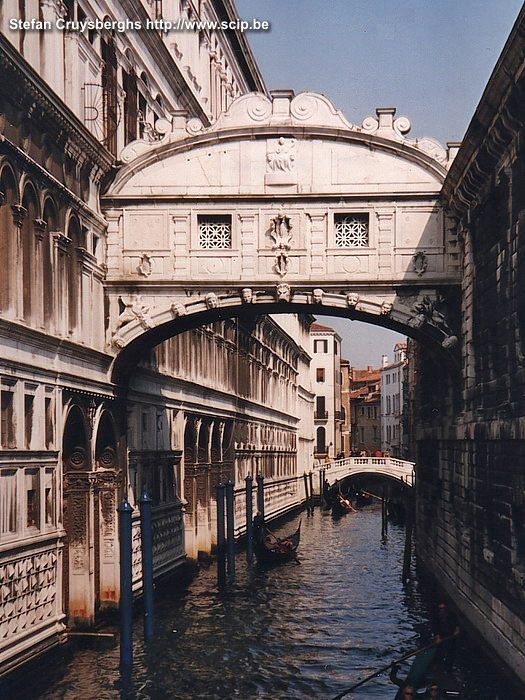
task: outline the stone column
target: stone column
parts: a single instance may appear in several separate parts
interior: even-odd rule
[[[394,257],[394,213],[390,211],[388,212],[376,212],[377,218],[377,262],[378,278],[391,277],[395,270]],[[372,220],[369,224],[372,225]]]
[[[16,228],[15,233],[15,253],[13,263],[15,270],[14,280],[16,280],[14,287],[16,296],[15,301],[15,314],[18,321],[23,321],[24,307],[23,301],[24,297],[23,276],[23,256],[22,233],[22,227],[27,211],[22,205],[11,205],[13,216],[13,220]]]
[[[311,273],[313,277],[326,274],[326,259],[327,255],[326,228],[326,214],[308,214],[310,223],[310,249]]]
[[[43,268],[44,262],[43,249],[45,232],[47,227],[46,221],[39,219],[34,219],[35,245],[35,249],[34,288],[35,298],[32,311],[34,324],[38,327],[44,329],[44,289],[43,278],[44,272]]]
[[[239,215],[240,238],[241,260],[241,279],[246,280],[250,280],[255,278],[256,271],[257,251],[257,240],[255,228],[255,215]]]

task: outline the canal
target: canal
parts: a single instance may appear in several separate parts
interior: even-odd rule
[[[215,569],[204,567],[184,588],[180,584],[158,590],[156,604],[156,638],[146,648],[141,639],[142,626],[140,616],[136,618],[133,672],[126,679],[118,671],[119,648],[95,641],[46,665],[47,671],[40,674],[41,686],[32,688],[28,696],[47,699],[107,699],[118,698],[194,700],[199,699],[255,699],[330,698],[372,672],[431,640],[431,607],[438,602],[427,587],[414,576],[406,586],[401,583],[404,537],[404,528],[390,524],[387,541],[381,542],[381,509],[373,505],[337,520],[316,508],[312,517],[302,513],[276,531],[290,532],[302,518],[300,564],[290,563],[268,570],[246,566],[244,552],[238,553],[235,583],[222,593],[217,590]],[[463,679],[467,698],[509,699],[522,697],[510,688],[495,668],[462,638],[455,664]],[[382,674],[346,697],[353,698],[394,698],[396,689],[388,680],[388,674]]]

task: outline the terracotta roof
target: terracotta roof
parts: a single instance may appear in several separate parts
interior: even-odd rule
[[[315,323],[311,323],[310,330],[319,331],[326,331],[335,332],[333,328],[320,324],[313,322]]]

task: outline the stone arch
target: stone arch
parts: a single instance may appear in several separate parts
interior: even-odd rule
[[[17,257],[18,253],[17,236],[17,231],[13,217],[13,207],[19,202],[17,179],[10,163],[4,162],[0,172],[0,261],[2,268],[2,275],[0,275],[0,314],[15,315],[15,308],[17,297]]]
[[[358,305],[349,304],[345,293],[326,293],[322,307],[312,303],[310,292],[306,290],[297,290],[290,302],[276,304],[274,295],[266,290],[260,292],[256,304],[242,304],[238,295],[227,294],[218,296],[219,306],[210,309],[201,298],[185,304],[178,302],[150,308],[141,300],[132,302],[135,311],[126,310],[126,323],[117,328],[113,336],[113,347],[119,351],[112,366],[112,376],[117,383],[122,383],[140,356],[152,347],[177,334],[224,319],[236,317],[243,318],[269,314],[300,313],[337,316],[381,326],[413,338],[425,344],[454,373],[457,369],[456,350],[460,328],[451,329],[442,313],[433,312],[434,302],[427,299],[428,309],[421,311],[415,308],[423,303],[418,295],[404,295],[398,292],[386,290],[378,294],[371,291],[361,297]]]
[[[67,236],[71,243],[72,250],[68,262],[67,280],[68,308],[68,330],[70,334],[74,333],[79,325],[79,312],[81,308],[82,301],[81,274],[78,263],[79,259],[79,248],[85,248],[84,235],[79,218],[74,214],[70,214],[67,220]]]
[[[184,432],[184,461],[185,465],[191,464],[195,464],[197,460],[197,434],[194,422],[193,420],[188,418],[186,421]]]
[[[45,223],[44,236],[42,243],[43,285],[43,310],[44,326],[49,330],[53,320],[54,308],[54,271],[53,248],[53,234],[58,231],[58,209],[54,200],[51,196],[46,196],[43,203],[42,214],[42,218]]]
[[[197,446],[197,463],[209,463],[210,459],[210,427],[208,422],[202,421],[199,427]]]
[[[211,439],[211,462],[218,463],[223,461],[222,457],[221,440],[222,425],[220,421],[215,420],[213,424],[212,434]]]
[[[115,469],[117,466],[117,445],[116,432],[114,420],[112,415],[107,409],[103,409],[100,416],[96,430],[96,436],[94,450],[95,462],[96,468],[109,469]]]
[[[35,223],[39,216],[39,199],[36,188],[31,181],[26,180],[23,187],[21,203],[21,212],[23,217],[20,228],[22,260],[22,283],[23,287],[22,300],[22,318],[29,324],[35,320],[37,299],[38,263]]]
[[[68,409],[65,421],[63,435],[63,457],[64,467],[66,471],[87,470],[90,468],[90,458],[87,422],[84,412],[78,405],[73,404]]]

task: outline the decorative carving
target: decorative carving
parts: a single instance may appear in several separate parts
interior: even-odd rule
[[[255,299],[254,297],[253,290],[250,288],[243,288],[241,291],[241,300],[243,304],[249,304],[254,303]]]
[[[427,257],[424,251],[418,251],[413,257],[412,262],[414,271],[419,275],[417,276],[422,276],[426,271],[428,266],[428,262]]]
[[[142,303],[140,295],[132,295],[130,299],[127,302],[122,296],[120,299],[125,307],[118,319],[115,331],[116,332],[129,323],[138,320],[141,326],[145,331],[151,328],[153,324],[148,314],[150,309]]]
[[[323,300],[324,292],[323,290],[319,288],[314,288],[312,294],[312,299],[313,303],[318,304],[323,304]]]
[[[272,150],[272,141],[268,141],[267,166],[267,173],[273,173],[280,172],[289,173],[295,169],[295,157],[296,159],[295,148],[296,142],[294,138],[288,139],[280,137],[277,141]]]
[[[15,557],[3,562],[0,566],[0,641],[3,645],[7,639],[11,639],[19,634],[27,634],[31,627],[38,626],[57,615],[56,601],[58,556],[55,550],[48,550],[31,555],[27,553],[19,554]]]
[[[288,270],[289,257],[286,251],[282,250],[277,252],[276,259],[274,266],[274,271],[281,277],[285,275]]]
[[[356,308],[359,302],[360,298],[358,294],[354,292],[350,292],[346,294],[346,302],[348,307],[352,308]]]
[[[35,236],[38,242],[44,240],[44,236],[47,226],[47,222],[42,219],[34,219],[33,224],[34,224]]]
[[[151,259],[149,255],[143,254],[140,262],[137,268],[138,273],[143,276],[147,277],[151,275],[152,269]]]
[[[205,302],[208,309],[218,308],[219,304],[219,300],[216,294],[212,292],[209,293],[205,295]]]
[[[292,293],[290,285],[285,283],[281,283],[276,286],[276,302],[290,302],[292,297]]]
[[[174,318],[178,318],[186,315],[187,311],[185,307],[182,303],[178,302],[175,302],[171,304],[170,310]]]
[[[271,220],[270,235],[274,242],[271,250],[290,250],[292,235],[291,233],[292,225],[290,218],[283,214],[279,214]]]
[[[428,324],[437,328],[447,336],[441,343],[442,347],[449,349],[453,348],[459,340],[450,327],[443,313],[438,310],[437,305],[442,301],[440,298],[435,301],[426,295],[420,300],[416,301],[412,308],[414,315],[408,320],[408,325],[413,328],[421,328],[424,324]]]
[[[388,301],[383,301],[381,305],[380,314],[385,316],[389,316],[393,308],[393,303]]]
[[[12,212],[14,224],[19,228],[21,228],[23,224],[25,217],[27,214],[27,209],[19,204],[11,205]]]

